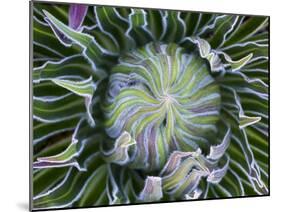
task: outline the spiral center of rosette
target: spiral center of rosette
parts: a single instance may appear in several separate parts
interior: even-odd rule
[[[136,142],[136,144],[131,153],[132,161],[130,167],[148,170],[153,170],[160,169],[163,165],[172,151],[176,150],[187,151],[193,151],[202,146],[210,145],[208,137],[217,130],[216,125],[219,118],[221,99],[219,87],[211,75],[210,68],[207,62],[196,52],[189,52],[185,49],[175,44],[149,43],[141,48],[134,50],[119,58],[119,63],[111,70],[106,97],[104,111],[106,119],[105,125],[107,134],[113,139],[117,138],[126,130]]]

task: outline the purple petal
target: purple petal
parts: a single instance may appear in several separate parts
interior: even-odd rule
[[[70,8],[69,9],[69,25],[72,29],[79,30],[83,22],[87,12],[88,8],[88,6],[87,5],[77,4],[71,4]]]

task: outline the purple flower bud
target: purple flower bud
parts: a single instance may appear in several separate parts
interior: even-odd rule
[[[71,4],[71,5],[69,9],[69,25],[72,29],[79,30],[83,22],[87,12],[88,8],[88,6],[80,4]]]

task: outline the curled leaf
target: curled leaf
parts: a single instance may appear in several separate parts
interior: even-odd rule
[[[220,52],[220,54],[222,54],[227,62],[230,64],[231,68],[231,69],[233,72],[239,70],[243,67],[250,61],[253,56],[253,54],[251,53],[244,57],[240,59],[235,61],[231,59],[231,57],[225,53],[224,52]]]
[[[93,95],[96,88],[96,85],[93,83],[92,78],[91,76],[90,78],[82,81],[77,81],[58,79],[53,79],[52,81],[56,84],[76,94],[85,98],[85,105],[86,107],[89,124],[93,126],[95,125],[95,122],[92,116],[91,106],[92,104]]]
[[[224,71],[224,65],[219,56],[217,52],[211,48],[210,44],[205,40],[201,38],[197,37],[193,37],[189,38],[190,41],[196,44],[199,50],[201,57],[207,59],[210,65],[211,69],[211,71],[215,72]]]
[[[149,202],[156,201],[160,200],[163,196],[162,189],[162,181],[160,177],[158,177],[148,176],[145,181],[145,185],[142,191],[139,196],[139,199],[142,201]]]
[[[227,160],[222,168],[217,168],[213,169],[209,175],[208,174],[207,181],[209,182],[215,184],[219,183],[225,175],[228,169],[229,165],[229,158],[227,155]]]
[[[260,121],[261,119],[261,117],[254,117],[246,116],[244,113],[244,111],[241,104],[240,98],[237,93],[234,89],[231,89],[234,95],[235,101],[237,105],[239,114],[239,128],[242,129],[246,127],[254,124]]]
[[[78,141],[76,137],[78,131],[83,121],[83,119],[81,119],[78,123],[76,127],[72,136],[72,140],[68,147],[63,151],[62,152],[55,155],[43,157],[38,157],[36,161],[33,164],[33,168],[38,169],[56,167],[74,166],[75,167],[79,170],[81,171],[85,171],[85,168],[82,168],[78,162],[77,163],[76,157],[79,156],[85,145],[85,141],[81,142]]]
[[[128,163],[130,159],[129,156],[128,152],[130,147],[131,146],[136,144],[136,142],[131,136],[128,132],[124,131],[116,140],[114,144],[114,147],[110,150],[109,151],[103,150],[103,155],[104,153],[105,159],[109,162],[116,163],[122,165]]]
[[[244,128],[251,125],[256,123],[260,121],[261,119],[261,117],[252,117],[244,115],[240,115],[239,118],[239,128]]]
[[[202,193],[202,190],[200,189],[195,189],[194,191],[189,194],[186,194],[185,197],[186,200],[198,199]]]
[[[228,128],[222,141],[219,145],[215,146],[211,146],[210,148],[210,152],[207,156],[208,159],[217,160],[222,157],[225,153],[229,145],[231,137],[231,129],[228,125]]]

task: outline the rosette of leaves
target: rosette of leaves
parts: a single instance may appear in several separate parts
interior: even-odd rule
[[[98,6],[34,3],[33,16],[33,32],[34,66],[32,75],[33,81],[33,143],[34,151],[33,174],[33,204],[35,209],[78,207],[198,199],[263,195],[268,194],[268,23],[268,17],[218,14],[149,9],[119,8]]]

